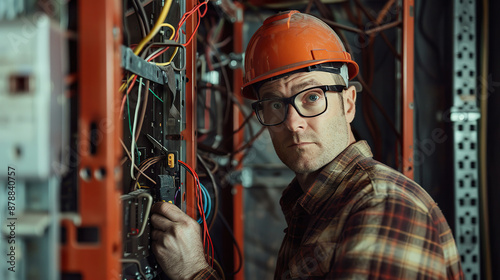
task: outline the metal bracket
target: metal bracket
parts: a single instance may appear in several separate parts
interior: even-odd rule
[[[121,45],[122,55],[121,67],[124,69],[144,78],[159,84],[163,85],[167,84],[169,79],[166,74],[161,68],[154,64],[148,62],[134,54],[134,52],[129,48]]]
[[[234,70],[234,69],[243,68],[244,54],[245,53],[238,53],[240,54],[235,53],[231,53],[229,54],[230,60],[229,67]]]
[[[241,184],[242,186],[247,188],[252,186],[253,182],[253,173],[251,168],[242,168],[241,170],[237,170],[229,173],[226,178],[228,182],[232,185],[234,185]]]
[[[480,119],[480,112],[478,111],[463,111],[461,112],[451,112],[449,118],[450,116],[450,121],[455,122],[471,122],[476,121]]]

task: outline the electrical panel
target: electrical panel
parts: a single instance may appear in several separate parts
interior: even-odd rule
[[[63,33],[60,27],[45,15],[38,15],[5,22],[0,27],[0,34],[3,41],[0,45],[0,144],[0,159],[0,170],[7,170],[8,165],[19,166],[22,170],[19,175],[26,178],[41,179],[46,178],[52,173],[62,174],[65,170],[61,150],[68,145],[67,131],[68,127],[68,108],[67,99],[64,94],[64,78],[67,71],[67,53]]]
[[[11,13],[4,14],[0,10],[0,18],[4,15],[8,20],[1,21],[0,28],[0,104],[0,191],[0,220],[2,224],[0,250],[5,257],[0,263],[0,279],[57,279],[60,265],[58,248],[59,238],[59,190],[62,176],[68,169],[68,162],[63,150],[69,143],[69,104],[65,89],[65,79],[68,69],[68,55],[64,29],[50,17],[42,13],[27,16],[15,17],[16,13],[13,9]],[[22,1],[11,7],[17,9]]]

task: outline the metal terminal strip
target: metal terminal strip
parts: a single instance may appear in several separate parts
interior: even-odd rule
[[[134,54],[134,52],[129,48],[121,45],[122,55],[121,66],[122,68],[144,78],[159,84],[164,85],[168,83],[168,78],[165,72],[158,66],[145,60]]]
[[[452,123],[453,131],[455,208],[455,237],[460,255],[463,269],[466,279],[480,279],[481,264],[480,259],[479,195],[478,146],[478,121],[481,117],[476,104],[477,90],[477,71],[476,62],[477,58],[476,43],[476,0],[454,0],[453,63],[453,106],[449,117]]]

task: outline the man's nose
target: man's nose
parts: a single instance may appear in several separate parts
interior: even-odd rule
[[[285,121],[283,123],[288,130],[293,131],[297,131],[301,129],[305,129],[306,125],[306,121],[304,117],[300,116],[300,115],[296,109],[290,104],[288,104],[288,110]]]

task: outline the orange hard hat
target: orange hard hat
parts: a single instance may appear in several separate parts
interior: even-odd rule
[[[252,86],[258,83],[277,76],[304,68],[329,62],[340,63],[347,65],[349,79],[355,78],[359,70],[357,63],[352,60],[350,55],[345,49],[337,34],[325,23],[316,17],[296,11],[287,11],[267,18],[253,36],[248,44],[245,55],[245,69],[242,93],[245,98],[256,99]]]

